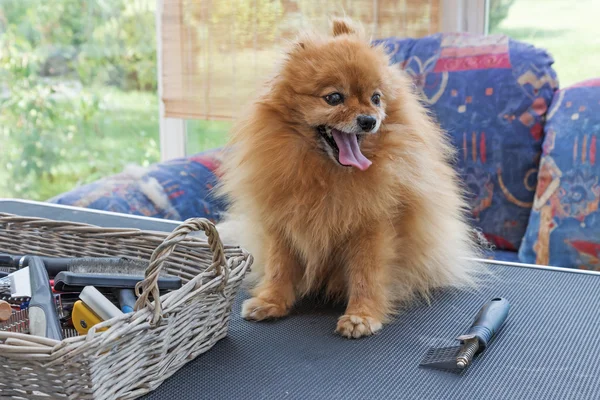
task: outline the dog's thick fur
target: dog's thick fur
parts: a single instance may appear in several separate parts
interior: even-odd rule
[[[260,280],[243,307],[243,316],[254,321],[286,316],[298,298],[310,293],[321,292],[347,303],[346,313],[338,321],[337,332],[347,337],[356,338],[374,333],[403,305],[418,295],[427,296],[433,288],[473,284],[472,263],[464,259],[474,255],[475,248],[464,214],[466,207],[456,174],[450,164],[455,153],[440,128],[434,123],[420,103],[409,78],[396,66],[391,66],[383,48],[371,46],[361,32],[348,20],[334,20],[332,36],[306,35],[293,45],[277,75],[270,81],[267,89],[233,131],[229,152],[222,167],[222,185],[219,190],[231,201],[230,220],[219,227],[223,235],[244,245],[255,257],[255,268]],[[321,125],[338,127],[352,126],[358,114],[374,115],[378,122],[376,129],[366,135],[360,144],[361,151],[373,164],[365,170],[343,166],[331,156],[315,128]],[[344,105],[331,106],[322,98],[333,90],[345,93]],[[381,93],[381,104],[377,107],[372,101],[373,92]]]

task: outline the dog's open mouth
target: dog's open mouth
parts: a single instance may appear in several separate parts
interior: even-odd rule
[[[327,146],[329,146],[333,154],[332,154],[341,165],[346,166],[355,167],[363,171],[369,168],[372,162],[363,155],[360,149],[360,143],[364,136],[351,133],[343,132],[325,125],[321,125],[316,130],[323,139]]]

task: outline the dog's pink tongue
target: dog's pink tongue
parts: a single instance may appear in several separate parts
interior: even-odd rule
[[[347,134],[332,128],[332,134],[339,150],[339,162],[343,165],[356,167],[363,171],[369,168],[372,162],[365,157],[360,150],[356,134]]]

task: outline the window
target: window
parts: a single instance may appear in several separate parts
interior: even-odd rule
[[[0,197],[18,197],[36,200],[45,200],[74,187],[123,170],[128,163],[147,165],[160,159],[159,125],[156,71],[155,0],[3,0],[0,4]]]
[[[440,0],[337,0],[324,2],[312,0],[226,0],[215,2],[176,0],[160,0],[159,36],[161,104],[165,120],[162,128],[163,158],[171,158],[193,153],[212,145],[217,146],[224,144],[226,134],[239,111],[248,103],[264,80],[272,73],[284,45],[295,37],[300,29],[310,27],[322,30],[328,27],[329,17],[343,13],[362,22],[376,37],[395,36],[421,36],[440,31]]]
[[[548,50],[555,60],[554,68],[560,80],[561,87],[565,87],[580,81],[598,76],[600,72],[600,24],[597,19],[600,14],[600,0],[579,0],[575,2],[564,0],[489,0],[489,15],[488,24],[490,33],[503,33],[514,39],[526,42]]]
[[[122,171],[127,164],[148,165],[159,160],[183,156],[223,145],[232,121],[253,95],[258,86],[271,72],[282,46],[302,28],[326,29],[329,17],[343,13],[362,22],[376,37],[395,36],[419,37],[442,31],[458,31],[500,33],[548,49],[555,59],[555,66],[563,87],[598,74],[600,59],[600,26],[594,18],[600,11],[598,0],[581,0],[576,3],[558,0],[336,0],[327,2],[311,0],[52,0],[2,0],[0,7],[0,196],[44,200],[82,184]]]

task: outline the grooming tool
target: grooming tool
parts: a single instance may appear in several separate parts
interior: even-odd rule
[[[65,306],[63,303],[63,297],[59,294],[53,294],[55,303],[56,304],[57,314],[61,324],[66,320],[67,316],[65,310]]]
[[[2,260],[3,260],[2,254],[0,254],[0,278],[4,277],[13,272],[13,268],[10,267],[4,264]]]
[[[477,314],[473,323],[467,333],[456,338],[461,342],[461,346],[438,348],[432,348],[427,351],[419,366],[445,370],[452,372],[461,372],[470,365],[474,356],[484,351],[487,347],[494,336],[501,327],[508,316],[510,305],[506,299],[500,298],[494,298],[483,306]]]
[[[33,256],[28,258],[29,277],[31,288],[31,298],[29,304],[29,330],[32,335],[41,336],[57,340],[62,340],[62,331],[54,300],[51,287],[50,288],[48,274],[41,258]]]
[[[65,338],[78,337],[79,335],[78,331],[76,329],[72,328],[63,328],[63,337]]]
[[[24,309],[19,311],[13,312],[11,317],[5,322],[0,322],[0,331],[16,332],[23,333],[29,333],[29,329],[28,310]]]
[[[61,272],[54,278],[54,289],[58,291],[71,292],[80,291],[86,286],[93,286],[97,288],[134,289],[136,284],[144,279],[143,275],[106,274],[96,273],[87,273]],[[158,283],[159,290],[175,290],[180,288],[182,284],[181,278],[167,275],[159,278]]]
[[[115,290],[121,310],[124,313],[129,313],[134,311],[133,307],[134,307],[136,300],[135,292],[131,289],[118,289]]]
[[[99,316],[97,316],[82,300],[78,300],[74,305],[71,317],[74,328],[80,335],[85,335],[91,327],[103,321]],[[103,331],[108,328],[103,328],[98,331]]]
[[[59,272],[66,271],[89,273],[104,273],[144,275],[148,264],[142,261],[118,257],[98,257],[66,258],[40,257],[44,264],[50,277],[56,276]],[[0,268],[8,268],[14,270],[18,270],[27,267],[27,256],[16,255],[0,254]]]
[[[54,295],[56,300],[57,310],[62,326],[70,321],[71,317],[72,310],[75,302],[79,300],[79,293],[60,293]]]
[[[28,297],[11,297],[10,294],[0,294],[0,301],[5,301],[9,303],[14,308],[20,309],[24,309],[28,307],[29,302],[30,298]]]
[[[8,320],[12,315],[12,307],[8,302],[4,301],[0,301],[0,322],[3,322]]]

